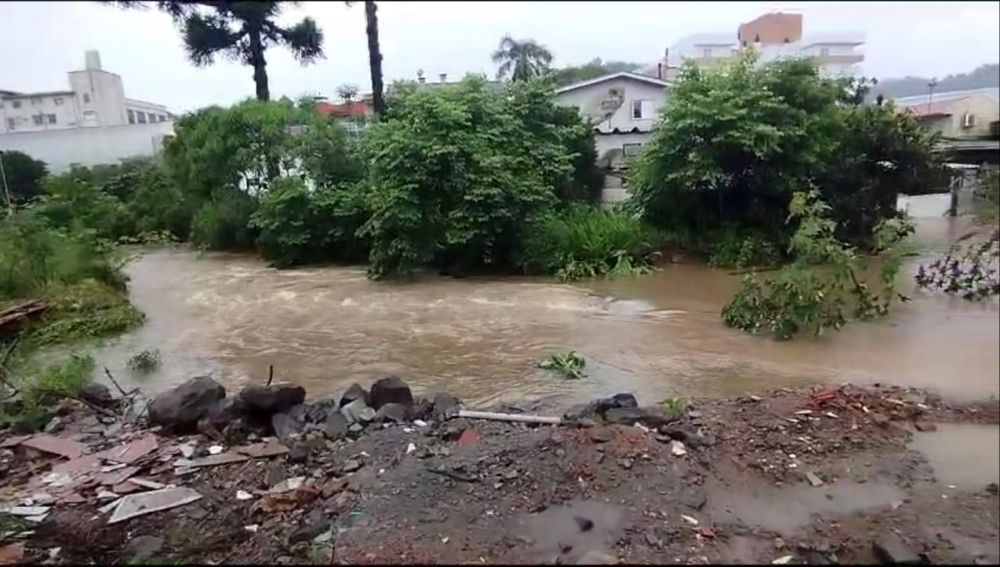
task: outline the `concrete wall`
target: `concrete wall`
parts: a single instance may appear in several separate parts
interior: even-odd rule
[[[803,19],[801,14],[779,13],[768,13],[748,22],[743,23],[738,27],[737,36],[742,45],[751,45],[758,40],[762,45],[788,43],[797,41],[802,37]]]
[[[654,125],[665,102],[666,91],[665,87],[623,77],[598,83],[558,94],[556,98],[556,103],[563,106],[576,106],[584,116],[590,117],[601,131],[617,128],[623,132],[637,127],[644,131],[650,131]],[[601,109],[601,102],[608,98],[610,89],[617,89],[625,95],[622,103],[607,120],[602,119],[608,111]],[[638,100],[651,100],[653,112],[650,119],[632,119],[632,102]]]
[[[984,138],[990,135],[989,126],[990,122],[1000,120],[1000,105],[994,100],[987,96],[977,95],[956,101],[949,105],[949,109],[952,113],[949,123],[943,127],[941,131],[944,136],[954,138]],[[968,128],[963,127],[962,122],[965,113],[971,113],[975,118],[975,125]]]
[[[116,163],[124,158],[135,156],[154,156],[160,152],[164,138],[173,134],[173,121],[152,124],[128,125],[16,133],[0,136],[0,150],[17,150],[48,163],[50,172],[59,173],[69,169],[70,164],[75,163],[87,166]]]
[[[81,117],[80,122],[82,126],[110,126],[127,124],[126,101],[121,77],[116,74],[97,69],[87,69],[80,71],[74,71],[69,73],[71,88],[76,94],[77,102]]]
[[[16,97],[8,97],[0,101],[0,133],[61,129],[75,127],[77,123],[77,114],[74,95],[71,91],[62,93],[44,93],[36,96]],[[36,116],[40,116],[43,124],[38,124],[34,121]],[[54,115],[55,123],[51,122]]]

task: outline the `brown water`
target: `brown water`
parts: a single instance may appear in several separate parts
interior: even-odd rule
[[[127,356],[146,347],[160,349],[163,368],[141,382],[148,393],[161,390],[198,373],[211,373],[228,385],[265,381],[269,364],[275,366],[277,378],[303,384],[313,397],[338,392],[355,380],[364,383],[389,372],[402,376],[422,394],[445,388],[473,404],[547,397],[566,402],[627,390],[650,402],[668,396],[728,395],[826,381],[885,382],[930,387],[954,398],[979,398],[997,394],[1000,363],[997,301],[980,304],[912,291],[908,275],[903,286],[914,300],[898,306],[890,317],[874,323],[852,323],[842,331],[819,339],[804,337],[783,343],[725,328],[718,313],[737,287],[739,277],[695,264],[674,264],[648,276],[565,285],[537,278],[463,279],[428,277],[414,283],[369,282],[361,268],[319,267],[279,271],[250,256],[172,251],[148,253],[128,266],[132,299],[149,316],[146,325],[104,346],[95,357],[125,379]],[[587,357],[587,377],[569,382],[535,366],[545,356],[573,349]],[[926,245],[950,241],[965,229],[942,218],[921,222],[917,242]]]

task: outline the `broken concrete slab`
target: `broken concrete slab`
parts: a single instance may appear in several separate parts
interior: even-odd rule
[[[805,474],[806,478],[813,487],[818,487],[823,485],[824,481],[817,475],[811,471],[807,471]]]
[[[121,498],[107,524],[113,524],[136,517],[181,506],[198,500],[202,498],[201,494],[191,488],[183,487],[176,487],[129,495]]]
[[[119,470],[109,472],[97,473],[96,477],[100,485],[117,485],[123,483],[140,470],[136,467],[126,467]]]
[[[238,453],[255,458],[262,458],[282,455],[289,452],[288,447],[280,443],[274,442],[262,442],[249,445],[235,447],[232,449]]]
[[[908,545],[897,535],[893,533],[889,533],[881,536],[873,542],[873,550],[875,554],[882,562],[892,564],[921,564],[922,560],[918,553]]]
[[[155,489],[153,490],[167,488],[164,484],[146,479],[140,478],[129,478],[127,482],[144,488]]]
[[[75,459],[81,457],[87,450],[87,446],[79,442],[45,433],[41,433],[32,436],[22,441],[19,445],[44,452],[59,455],[71,459]]]
[[[122,446],[109,449],[96,454],[100,458],[128,465],[133,463],[143,457],[154,451],[160,446],[156,436],[150,434],[128,443]]]

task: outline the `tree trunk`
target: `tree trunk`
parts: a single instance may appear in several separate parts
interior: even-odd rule
[[[383,92],[382,57],[379,45],[377,13],[377,7],[374,0],[365,0],[366,28],[368,43],[374,112],[379,117],[383,116],[385,111],[385,104]]]
[[[259,28],[253,27],[248,32],[250,47],[250,62],[254,70],[254,79],[256,87],[256,96],[259,101],[269,101],[269,95],[268,78],[266,70],[266,61],[264,55],[261,39],[261,33]]]

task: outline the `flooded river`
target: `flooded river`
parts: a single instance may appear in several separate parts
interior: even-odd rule
[[[914,300],[898,306],[888,318],[872,323],[852,323],[841,332],[817,339],[806,337],[783,343],[725,328],[718,313],[739,285],[739,276],[693,264],[673,264],[647,276],[567,285],[538,278],[466,279],[427,277],[415,283],[370,282],[360,267],[316,267],[279,271],[250,256],[157,250],[129,264],[131,299],[149,316],[146,325],[103,346],[94,357],[125,379],[127,357],[144,348],[158,348],[162,357],[161,370],[137,382],[148,392],[156,392],[198,373],[212,373],[227,386],[266,381],[268,366],[274,364],[276,377],[304,385],[312,396],[338,393],[353,381],[365,383],[390,372],[404,377],[421,394],[445,388],[472,404],[550,397],[565,403],[620,391],[634,391],[642,400],[653,401],[669,396],[728,395],[826,381],[886,382],[928,387],[954,398],[978,398],[997,394],[1000,363],[997,301],[980,304],[913,291],[911,275],[901,276],[903,289]],[[587,357],[587,377],[572,382],[536,368],[536,363],[548,355],[573,349]],[[936,217],[918,222],[917,241],[928,254],[961,234],[966,226]]]

